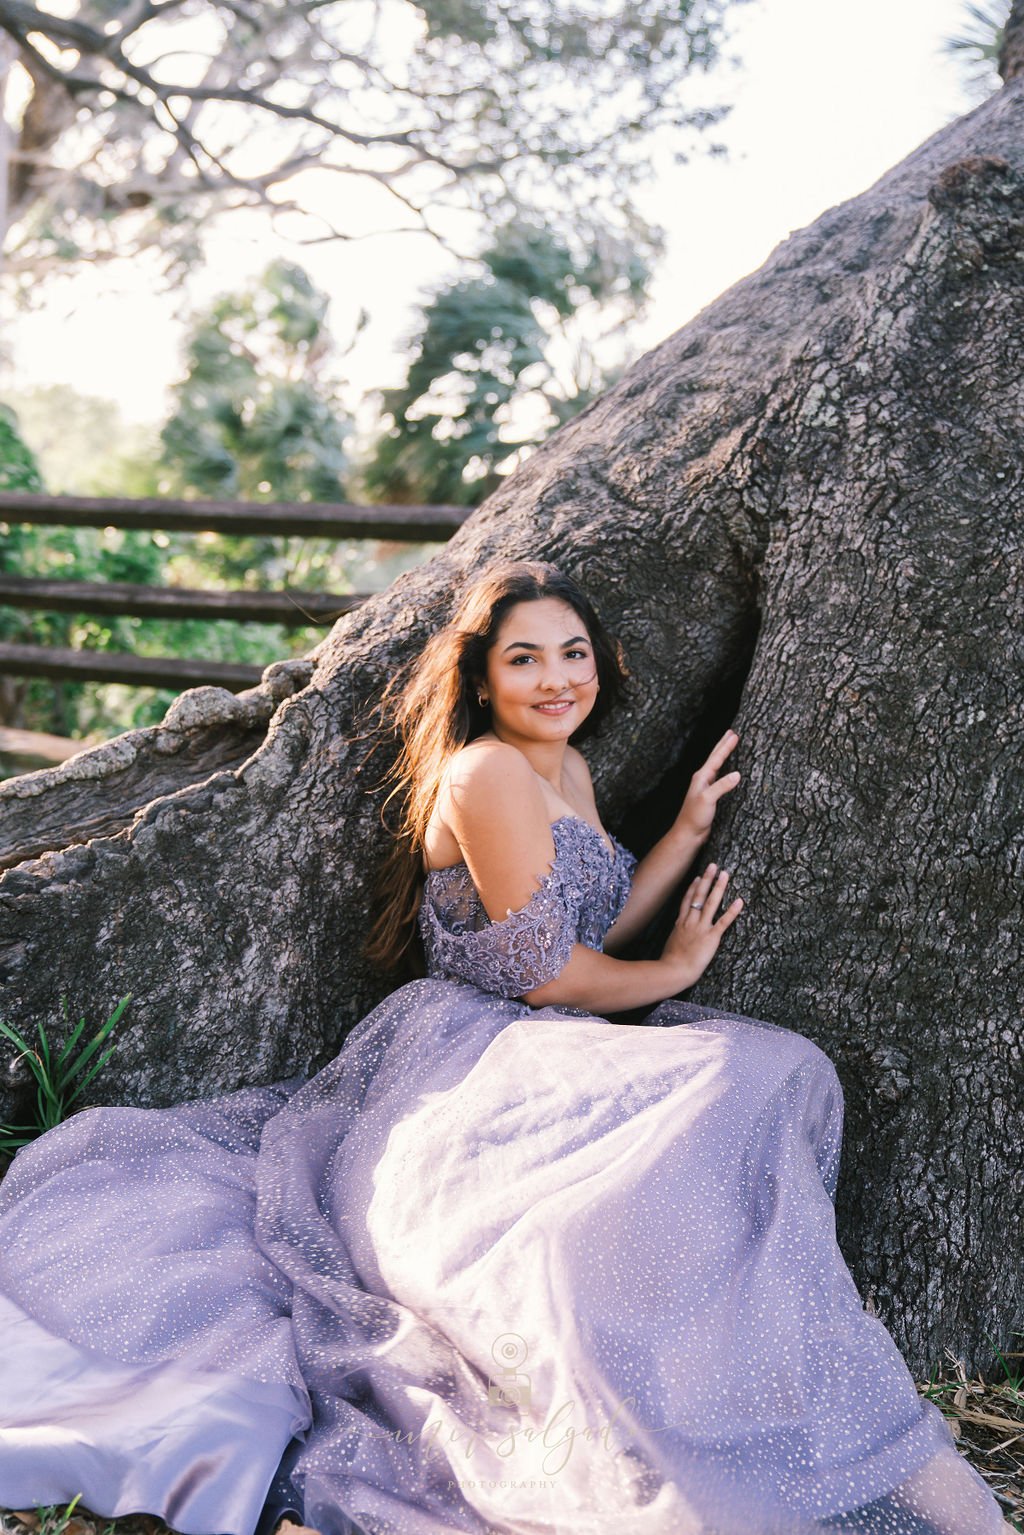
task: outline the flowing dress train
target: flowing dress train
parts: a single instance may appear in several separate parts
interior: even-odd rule
[[[420,917],[429,974],[396,989],[354,1027],[336,1058],[318,1074],[164,1109],[87,1108],[19,1151],[0,1189],[0,1503],[15,1509],[74,1497],[103,1517],[148,1510],[187,1535],[268,1535],[283,1511],[331,1535],[997,1535],[1003,1524],[995,1497],[959,1453],[939,1408],[921,1398],[890,1333],[865,1311],[834,1234],[844,1098],[832,1061],[809,1039],[782,1025],[670,1000],[637,1025],[618,1025],[578,1007],[530,1007],[520,996],[559,972],[577,941],[597,949],[627,899],[635,856],[578,816],[554,821],[555,858],[525,907],[489,921],[463,863],[428,874]]]

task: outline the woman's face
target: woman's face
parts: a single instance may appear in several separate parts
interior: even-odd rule
[[[559,598],[543,598],[517,603],[505,613],[487,657],[487,676],[480,690],[490,701],[490,715],[496,731],[503,739],[522,737],[540,741],[567,740],[593,709],[599,687],[593,647],[582,619],[570,605]]]

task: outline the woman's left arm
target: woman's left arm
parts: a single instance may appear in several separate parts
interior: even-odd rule
[[[740,739],[734,730],[729,730],[718,742],[705,762],[692,776],[688,792],[673,824],[640,861],[634,871],[629,896],[622,911],[605,936],[603,948],[606,953],[615,954],[643,930],[687,873],[697,853],[710,834],[718,801],[739,784],[740,774],[735,770],[719,780],[715,776]]]

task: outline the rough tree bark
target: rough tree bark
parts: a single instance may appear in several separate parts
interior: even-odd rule
[[[310,679],[292,675],[254,748],[265,690],[235,717],[215,689],[184,694],[169,722],[4,785],[9,844],[32,850],[0,882],[1,1013],[24,1027],[55,1017],[59,993],[97,1022],[131,989],[117,1054],[91,1092],[95,1101],[160,1105],[319,1068],[390,985],[359,962],[364,899],[386,836],[379,822],[380,752],[365,773],[364,702],[443,619],[462,582],[496,554],[547,558],[580,576],[627,652],[637,701],[588,752],[605,821],[642,855],[680,801],[690,772],[728,722],[737,725],[742,789],[725,799],[704,858],[726,863],[747,908],[692,998],[784,1024],[813,1037],[835,1061],[846,1092],[845,1146],[837,1209],[839,1241],[859,1287],[920,1375],[950,1346],[970,1367],[989,1370],[1020,1319],[1022,720],[1022,340],[1024,336],[1024,80],[1017,76],[981,107],[938,134],[866,192],[791,235],[766,262],[648,355],[523,466],[435,557],[341,620],[313,653]]]
[[[998,57],[998,70],[1003,81],[1007,82],[1024,72],[1024,0],[1012,0],[1010,14],[1003,30],[1003,36]]]

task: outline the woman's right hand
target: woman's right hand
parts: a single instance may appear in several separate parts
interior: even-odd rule
[[[671,967],[674,976],[679,978],[677,990],[683,990],[693,985],[706,969],[717,950],[723,934],[743,909],[743,900],[737,896],[717,920],[713,920],[724,896],[729,874],[724,869],[716,874],[717,865],[710,863],[704,874],[693,880],[685,893],[678,916],[661,955],[662,962]],[[702,903],[699,909],[693,902]]]

